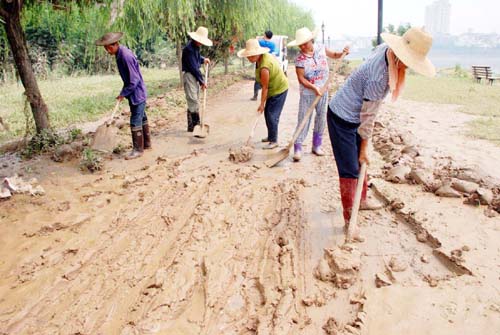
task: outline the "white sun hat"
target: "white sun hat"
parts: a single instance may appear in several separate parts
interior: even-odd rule
[[[266,47],[261,47],[257,39],[250,39],[246,41],[246,45],[245,48],[237,52],[237,56],[241,58],[246,57],[264,54],[269,52],[270,49]]]
[[[315,38],[317,35],[319,31],[317,28],[313,31],[311,31],[306,27],[302,27],[304,28],[301,28],[296,31],[295,40],[292,41],[287,45],[291,47],[294,46],[299,46]]]
[[[208,37],[208,29],[205,27],[201,26],[194,32],[188,32],[188,35],[194,40],[204,45],[209,47],[213,45],[213,43]]]
[[[414,28],[409,29],[403,36],[399,36],[387,33],[382,33],[381,36],[386,43],[394,52],[399,59],[408,67],[418,73],[428,77],[433,77],[436,73],[435,67],[427,57],[427,55],[432,45],[432,36],[426,32],[419,28]]]

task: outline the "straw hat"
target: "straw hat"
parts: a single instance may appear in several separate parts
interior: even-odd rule
[[[213,45],[212,41],[208,38],[208,29],[205,27],[201,26],[194,32],[188,32],[188,35],[194,40],[204,45],[209,47]]]
[[[122,38],[123,34],[122,32],[109,32],[111,33],[107,33],[104,35],[99,39],[95,41],[95,44],[99,46],[104,46],[116,43],[117,42]]]
[[[295,40],[292,41],[287,45],[291,47],[294,46],[299,46],[313,39],[317,36],[319,30],[317,29],[311,32],[307,27],[302,27],[304,28],[301,28],[296,31]]]
[[[436,74],[435,67],[427,57],[427,55],[432,45],[432,36],[419,28],[411,28],[402,36],[386,33],[382,33],[381,36],[387,44],[394,52],[399,59],[407,66],[413,70],[425,76],[432,77]]]
[[[245,49],[242,49],[236,53],[239,58],[246,57],[264,54],[269,52],[270,49],[266,47],[261,47],[257,39],[250,39],[246,41],[246,44]]]

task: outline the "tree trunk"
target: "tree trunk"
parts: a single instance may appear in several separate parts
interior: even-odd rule
[[[184,87],[183,86],[183,82],[182,63],[182,46],[180,41],[177,41],[176,46],[176,51],[178,62],[178,66],[180,82],[180,88]]]
[[[48,109],[40,92],[28,53],[28,50],[23,30],[20,21],[19,13],[15,14],[12,14],[5,18],[5,30],[14,59],[18,73],[25,89],[25,94],[30,104],[34,118],[37,132],[38,133],[45,129],[50,128]]]

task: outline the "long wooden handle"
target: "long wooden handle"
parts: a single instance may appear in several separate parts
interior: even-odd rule
[[[363,186],[367,168],[367,164],[362,162],[361,168],[359,174],[354,201],[353,207],[351,211],[351,215],[349,223],[348,232],[348,238],[351,238],[352,234],[356,229],[357,224],[357,220],[360,204]]]
[[[201,127],[203,130],[204,124],[204,116],[206,108],[207,92],[208,86],[208,64],[205,64],[205,85],[207,86],[204,90],[203,97],[203,102],[201,115],[200,119]]]
[[[249,145],[251,141],[254,136],[255,130],[261,115],[260,112],[257,117],[256,117],[252,127],[251,130],[250,134],[246,143],[247,147]]]
[[[342,53],[342,55],[338,58],[331,75],[330,74],[329,79],[320,90],[321,94],[320,96],[316,96],[315,100],[313,102],[306,112],[306,113],[302,121],[299,125],[294,134],[293,137],[288,146],[289,150],[291,148],[302,131],[306,124],[313,111],[321,98],[322,98],[324,94],[328,94],[327,91],[329,86],[333,80],[334,77],[338,70],[339,66],[343,59],[346,53]]]
[[[108,120],[104,123],[108,124],[108,122],[110,123],[113,119],[115,115],[119,109],[119,108],[121,101],[122,100],[117,100],[116,104],[115,105],[111,115]]]

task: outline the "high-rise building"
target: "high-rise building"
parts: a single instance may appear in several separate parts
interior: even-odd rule
[[[436,0],[431,4],[426,7],[425,16],[425,30],[433,35],[438,35],[449,34],[450,30],[450,24],[451,6],[448,0]]]

